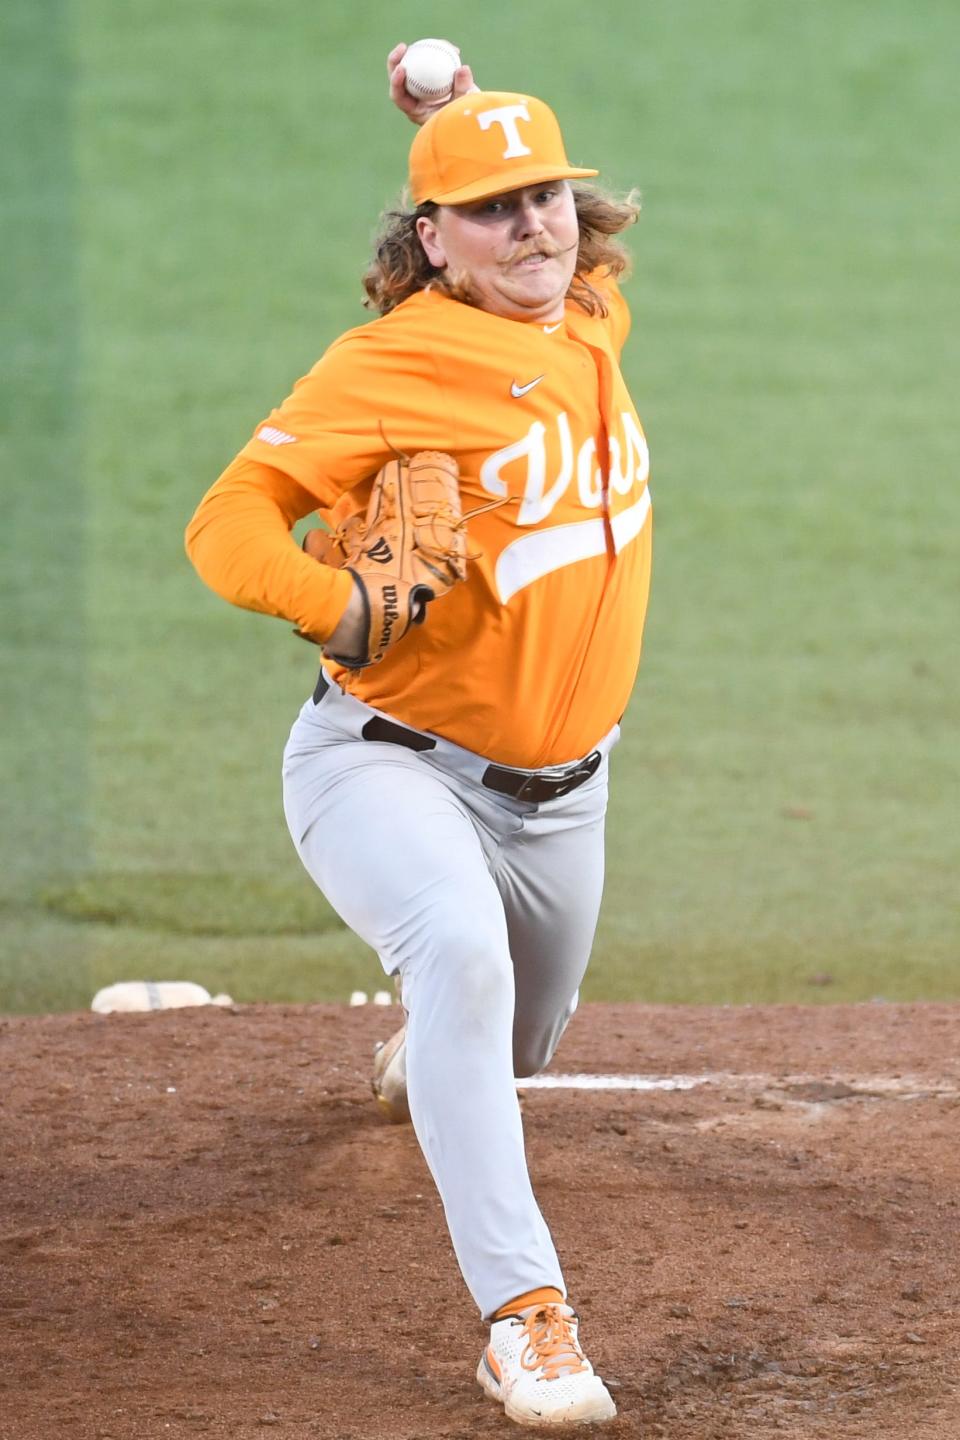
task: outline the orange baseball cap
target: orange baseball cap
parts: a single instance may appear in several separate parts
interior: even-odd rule
[[[442,107],[421,127],[412,144],[409,159],[409,185],[415,203],[460,204],[546,181],[597,176],[598,170],[572,167],[568,161],[557,118],[545,103],[531,96],[504,92],[472,92]]]

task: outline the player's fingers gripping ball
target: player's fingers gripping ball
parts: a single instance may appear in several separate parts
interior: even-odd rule
[[[339,538],[326,563],[340,564],[352,573],[364,601],[366,643],[364,653],[350,657],[324,651],[330,659],[355,670],[378,662],[390,647],[397,644],[413,625],[424,622],[427,606],[466,578],[467,542],[458,484],[459,470],[454,458],[441,452],[423,451],[410,458],[398,457],[385,464],[374,480],[365,519]],[[337,546],[345,551],[342,562],[335,558]]]
[[[420,100],[431,102],[445,101],[451,97],[455,73],[462,63],[459,51],[451,42],[436,38],[427,38],[416,41],[407,48],[401,60],[406,75],[405,88],[410,95]]]

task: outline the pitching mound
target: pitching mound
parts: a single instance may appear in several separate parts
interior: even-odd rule
[[[366,1090],[371,1045],[396,1025],[397,1011],[320,1006],[0,1020],[2,1061],[0,1435],[5,1440],[160,1440],[171,1437],[403,1440],[520,1434],[473,1384],[484,1333],[455,1267],[438,1201],[409,1127],[384,1126]],[[622,1413],[604,1434],[689,1440],[871,1437],[882,1440],[956,1440],[960,1430],[960,1006],[882,1006],[714,1010],[592,1005],[576,1016],[552,1072],[558,1076],[615,1075],[633,1088],[529,1088],[523,1100],[533,1179],[560,1250],[588,1352],[610,1384]]]

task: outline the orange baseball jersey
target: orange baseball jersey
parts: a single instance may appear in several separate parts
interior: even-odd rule
[[[395,449],[411,454],[422,449],[449,451],[458,461],[464,513],[499,497],[507,502],[470,521],[468,579],[429,606],[427,618],[378,664],[354,673],[330,667],[346,690],[401,722],[440,735],[503,765],[532,769],[569,762],[586,754],[623,714],[638,668],[650,577],[651,531],[648,446],[618,366],[619,353],[630,323],[626,305],[613,282],[601,281],[611,307],[607,318],[590,317],[572,301],[557,324],[525,323],[500,317],[428,290],[412,296],[387,315],[342,335],[262,425],[202,502],[188,530],[188,551],[207,584],[236,603],[286,617],[320,636],[331,634],[346,606],[351,580],[303,555],[287,534],[296,517],[316,508],[323,516],[347,490],[364,506],[372,477]]]

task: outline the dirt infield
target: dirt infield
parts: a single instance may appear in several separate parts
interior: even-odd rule
[[[194,1010],[133,1017],[0,1018],[4,1082],[0,1190],[0,1435],[5,1440],[153,1440],[182,1436],[416,1440],[522,1434],[473,1384],[484,1333],[457,1273],[437,1201],[410,1128],[382,1125],[366,1089],[371,1043],[392,1031],[397,1012],[323,1006]],[[575,1019],[552,1071],[689,1077],[690,1089],[526,1091],[523,1103],[534,1182],[558,1242],[590,1357],[611,1382],[621,1413],[605,1435],[695,1440],[869,1437],[873,1440],[956,1440],[960,1428],[960,1006],[704,1009],[588,1005]]]

